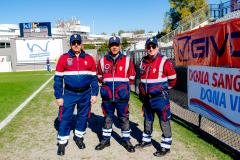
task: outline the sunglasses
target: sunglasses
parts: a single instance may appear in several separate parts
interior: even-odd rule
[[[117,43],[113,43],[109,45],[109,48],[113,47],[111,46],[115,46],[119,47],[121,45]]]
[[[148,51],[149,50],[152,49],[150,48],[154,49],[158,46],[155,45],[149,45],[146,47]]]
[[[77,45],[81,45],[81,42],[79,41],[74,41],[70,44],[73,46],[77,44]]]

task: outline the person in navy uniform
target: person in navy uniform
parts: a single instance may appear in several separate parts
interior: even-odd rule
[[[172,88],[176,83],[176,73],[172,64],[170,60],[169,60],[164,56],[159,53],[158,41],[156,37],[152,38],[146,39],[145,47],[147,54],[142,60],[140,64],[140,76],[139,93],[139,97],[143,104],[144,120],[144,130],[142,136],[142,142],[136,145],[135,148],[144,148],[152,145],[151,140],[151,136],[153,129],[154,114],[156,113],[158,117],[160,123],[160,127],[162,131],[162,136],[160,145],[161,145],[160,149],[153,154],[156,156],[162,156],[170,152],[170,147],[172,143],[172,136],[170,122],[171,114],[170,109],[170,105],[169,94],[168,90]]]
[[[55,94],[57,104],[60,108],[58,117],[59,121],[59,127],[57,139],[58,141],[58,148],[57,155],[65,155],[65,147],[68,143],[69,138],[72,119],[73,114],[75,106],[77,105],[77,113],[76,124],[74,132],[74,140],[79,149],[84,149],[85,145],[83,141],[83,136],[85,132],[87,126],[87,122],[90,112],[91,104],[95,104],[97,100],[98,88],[98,82],[96,74],[96,66],[93,58],[82,50],[82,40],[80,34],[75,34],[70,37],[70,43],[71,49],[60,57],[57,64],[56,69],[54,80],[54,96]]]
[[[104,120],[102,128],[102,139],[95,149],[100,151],[106,147],[110,146],[110,139],[112,131],[112,126],[114,114],[115,110],[117,110],[117,115],[120,122],[121,129],[122,133],[122,144],[128,152],[135,152],[134,146],[130,143],[130,134],[131,130],[129,124],[129,109],[130,87],[130,83],[133,83],[135,76],[135,72],[133,63],[130,57],[123,55],[120,51],[121,48],[120,43],[120,37],[110,37],[108,45],[110,50],[104,57],[99,60],[98,67],[98,71],[97,73],[99,82],[103,84],[102,85],[100,91],[102,99],[102,108],[104,116]]]

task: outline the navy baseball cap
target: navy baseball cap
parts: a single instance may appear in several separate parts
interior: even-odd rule
[[[109,46],[113,44],[115,44],[119,45],[121,42],[120,38],[115,36],[111,37],[109,39],[109,45],[108,43]]]
[[[152,37],[154,38],[148,38],[146,41],[146,45],[145,43],[146,46],[152,43],[153,44],[157,45],[158,47],[158,41],[156,37]]]
[[[72,36],[71,34],[70,40],[70,44],[75,41],[83,42],[82,41],[81,36],[78,34],[73,34]]]

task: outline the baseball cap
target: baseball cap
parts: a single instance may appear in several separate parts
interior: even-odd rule
[[[156,37],[152,37],[154,38],[148,38],[146,41],[146,46],[152,43],[153,44],[157,45],[158,47],[158,41]]]
[[[78,34],[73,34],[72,36],[71,34],[70,41],[70,45],[73,41],[77,41],[81,42],[82,40],[80,35]]]
[[[121,42],[120,38],[115,36],[111,37],[109,39],[109,45],[108,43],[109,47],[111,44],[118,44],[118,46]]]

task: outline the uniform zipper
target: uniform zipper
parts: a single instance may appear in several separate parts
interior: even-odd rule
[[[79,56],[77,56],[77,64],[78,76],[78,81],[79,79]]]
[[[148,65],[146,73],[146,78],[145,91],[147,94],[147,81],[149,73],[149,70],[151,66],[149,65]]]
[[[115,101],[115,84],[114,80],[115,72],[115,60],[113,60],[113,101]]]

